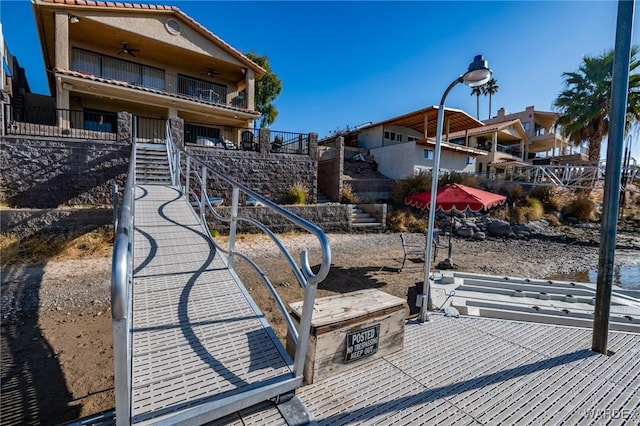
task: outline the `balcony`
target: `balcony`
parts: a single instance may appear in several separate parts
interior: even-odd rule
[[[522,158],[522,153],[519,146],[508,146],[497,144],[496,147],[496,152],[505,153],[517,158]],[[484,143],[478,143],[475,148],[488,152],[492,152],[492,146],[491,142],[486,142]]]
[[[167,73],[162,69],[103,55],[77,48],[72,48],[71,70],[84,74],[107,79],[125,82],[131,85],[163,91],[188,97],[201,102],[243,109],[247,109],[246,97],[243,91],[231,98],[234,88],[230,91],[227,86],[209,81],[178,74],[178,75]]]

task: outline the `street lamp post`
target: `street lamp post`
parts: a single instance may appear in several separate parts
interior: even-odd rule
[[[433,238],[435,222],[436,198],[438,186],[438,178],[442,136],[444,117],[444,105],[446,97],[453,87],[462,82],[471,87],[475,87],[483,85],[491,78],[492,72],[482,55],[477,55],[469,66],[467,72],[456,79],[449,85],[443,94],[439,105],[437,121],[436,138],[436,142],[434,156],[434,163],[432,171],[431,200],[430,198],[428,225],[425,252],[425,269],[423,287],[421,311],[419,317],[419,322],[424,322],[428,321],[428,312],[430,300],[430,277],[431,261]]]

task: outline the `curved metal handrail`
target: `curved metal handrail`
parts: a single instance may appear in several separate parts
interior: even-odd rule
[[[247,187],[226,176],[205,162],[183,150],[177,150],[169,136],[167,140],[169,153],[177,153],[173,169],[178,185],[189,203],[192,193],[197,201],[201,225],[205,234],[210,236],[206,218],[206,210],[210,211],[216,219],[230,224],[229,243],[228,249],[222,248],[212,237],[211,239],[215,247],[228,255],[228,267],[233,270],[234,257],[242,258],[256,271],[273,296],[286,322],[290,336],[296,344],[293,371],[297,378],[302,376],[317,285],[328,276],[331,264],[331,252],[328,238],[321,228],[283,208]],[[238,221],[248,222],[260,229],[272,240],[286,259],[304,292],[304,300],[298,327],[294,322],[272,283],[256,263],[247,256],[235,251],[235,237]],[[322,252],[322,260],[318,272],[314,273],[309,264],[309,255],[306,249],[301,252],[299,265],[277,237],[268,227],[256,219],[238,214],[239,196],[240,192],[257,200],[265,206],[316,237]],[[230,217],[223,217],[210,203],[206,189],[208,176],[229,185],[232,189],[232,200]],[[190,189],[191,177],[195,178],[195,185],[199,187],[199,195]]]
[[[113,339],[114,373],[117,425],[128,424],[130,416],[131,396],[131,339],[129,331],[131,323],[131,288],[133,280],[133,269],[135,190],[136,178],[135,174],[136,156],[136,144],[134,139],[132,143],[132,150],[126,183],[124,189],[119,215],[115,212],[117,219],[115,223],[116,233],[112,258],[111,291],[111,300]]]
[[[126,183],[123,192],[123,197],[117,223],[116,234],[112,259],[111,299],[112,309],[112,319],[117,320],[126,319],[128,315],[127,310],[127,304],[129,289],[132,277],[133,230],[134,208],[135,174],[136,150],[135,142],[133,143],[131,156]]]

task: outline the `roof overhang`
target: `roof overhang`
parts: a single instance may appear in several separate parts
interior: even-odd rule
[[[437,129],[437,119],[439,106],[431,106],[426,108],[383,121],[359,128],[358,130],[374,127],[381,126],[387,127],[392,126],[406,127],[414,130],[427,137],[435,137]],[[445,107],[444,112],[444,132],[448,131],[452,133],[458,131],[472,128],[482,126],[482,122],[474,118],[462,110],[454,109]],[[425,132],[425,124],[427,132]]]
[[[214,116],[231,120],[254,120],[259,118],[260,114],[253,111],[201,101],[190,97],[165,91],[138,86],[123,82],[84,75],[73,71],[55,70],[55,76],[60,79],[60,83],[71,85],[69,90],[76,94],[84,94],[92,96],[137,103],[166,109],[169,105],[179,110],[184,110],[197,115]]]
[[[172,58],[173,63],[215,66],[217,70],[223,73],[227,81],[241,82],[244,78],[242,68],[253,70],[256,81],[265,74],[266,70],[239,51],[234,48],[176,7],[101,1],[53,0],[31,0],[44,59],[45,68],[49,71],[55,68],[56,33],[58,28],[55,16],[60,13],[79,18],[76,23],[68,23],[68,38],[84,46],[94,46],[102,53],[107,51],[115,55],[119,46],[128,41],[130,46],[141,50],[141,54],[137,55],[143,62],[150,63],[167,61],[162,58]],[[161,22],[160,28],[166,27],[168,20],[172,19],[180,24],[182,30],[176,36],[168,36],[168,31],[149,31],[145,34],[141,34],[144,29],[151,26],[145,24],[144,18],[150,18],[149,24]],[[52,74],[49,72],[50,88],[54,85]]]
[[[488,152],[483,150],[478,149],[462,145],[454,144],[446,142],[441,142],[441,149],[456,152],[462,152],[472,156],[484,156],[488,155]],[[427,146],[431,146],[435,147],[435,141],[431,139],[423,139],[416,141],[417,145]]]

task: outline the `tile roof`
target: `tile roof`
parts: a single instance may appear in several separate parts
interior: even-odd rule
[[[141,86],[118,80],[110,79],[94,76],[94,75],[66,69],[54,68],[54,74],[61,74],[86,80],[115,85],[125,88],[144,92],[167,96],[178,99],[186,100],[207,105],[211,105],[212,103],[189,96],[157,89]],[[249,113],[257,115],[255,111],[247,109],[235,107],[223,104],[216,104],[217,107],[233,111],[236,111],[244,113]],[[65,0],[69,2],[73,0]]]
[[[84,0],[35,0],[35,4],[64,5],[70,6],[93,7],[123,9],[131,10],[132,9],[150,11],[166,11],[174,13],[193,26],[204,33],[211,39],[222,46],[233,54],[240,57],[255,70],[259,71],[260,75],[266,73],[266,70],[239,51],[227,43],[219,37],[175,6],[128,3],[108,1]]]

